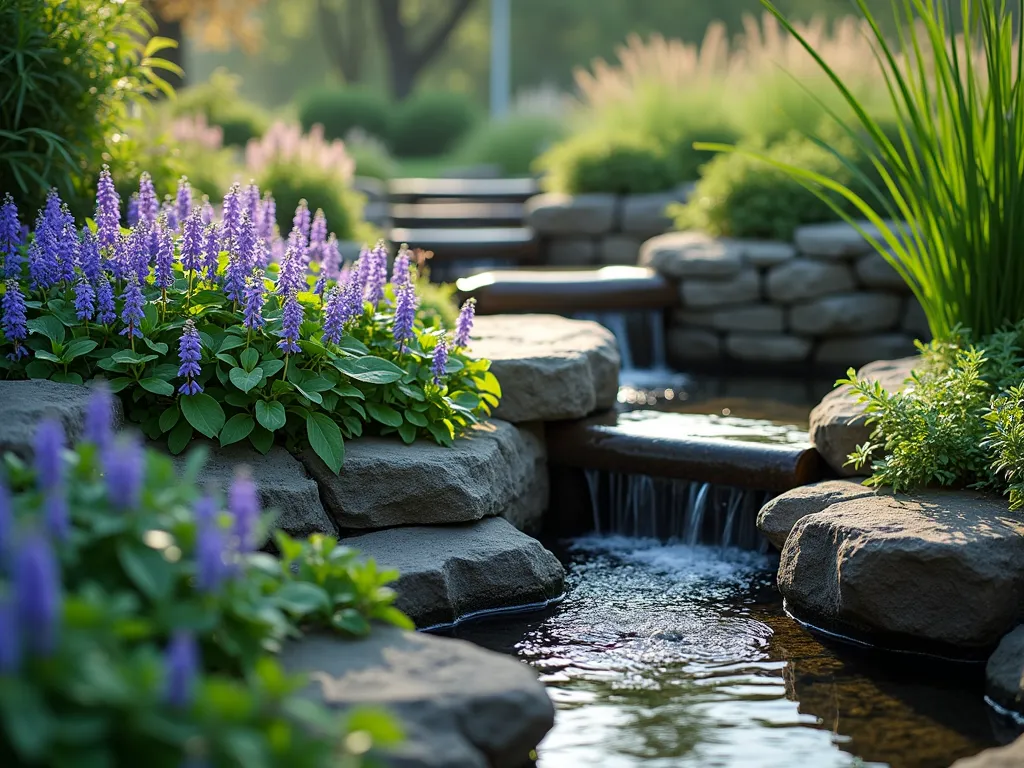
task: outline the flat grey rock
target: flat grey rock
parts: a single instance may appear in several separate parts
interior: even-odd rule
[[[492,360],[491,370],[502,386],[502,400],[494,414],[496,418],[514,423],[576,419],[613,406],[618,393],[619,352],[614,336],[600,324],[552,315],[494,315],[477,317],[470,346],[472,355]]]
[[[612,231],[615,219],[617,200],[614,194],[583,194],[574,196],[557,193],[547,193],[531,197],[525,204],[524,215],[526,224],[541,234],[579,236],[604,234]]]
[[[647,240],[641,248],[639,262],[668,277],[675,278],[731,278],[739,274],[744,265],[743,252],[738,241],[715,238],[700,232],[692,231],[666,233]]]
[[[806,303],[794,305],[790,311],[790,327],[792,331],[817,336],[839,336],[880,332],[894,329],[901,321],[903,306],[903,297],[890,293],[852,292],[826,296]]]
[[[768,272],[766,282],[766,291],[769,298],[774,302],[786,304],[818,298],[826,295],[851,291],[856,285],[851,269],[846,264],[825,262],[806,258],[795,258],[771,268]]]
[[[870,253],[874,248],[854,226],[846,222],[836,222],[809,225],[798,227],[793,235],[797,249],[803,254],[824,259],[846,259]],[[860,223],[861,229],[881,241],[881,231],[866,220]],[[888,222],[892,226],[899,232],[899,225]]]
[[[726,348],[730,355],[739,360],[759,362],[797,362],[805,360],[810,354],[812,343],[810,339],[792,335],[777,333],[733,332],[726,337]]]
[[[346,442],[345,462],[337,475],[308,448],[300,454],[301,461],[320,487],[320,496],[329,515],[340,529],[377,529],[405,525],[431,525],[469,522],[508,512],[524,524],[537,521],[546,507],[547,482],[543,443],[527,430],[496,419],[475,426],[449,448],[424,439],[409,446],[394,438],[362,438]]]
[[[24,459],[30,459],[34,453],[34,439],[38,424],[45,419],[54,418],[63,425],[69,445],[77,442],[83,434],[86,407],[94,391],[88,386],[52,382],[48,380],[27,380],[23,381],[0,381],[0,455],[11,451]],[[113,410],[112,425],[114,429],[120,428],[123,422],[123,409],[118,397],[112,397]]]
[[[797,521],[808,515],[817,513],[836,503],[873,495],[874,491],[859,481],[849,480],[830,480],[799,487],[783,493],[769,501],[760,511],[757,518],[757,526],[775,547],[781,550],[793,527]]]
[[[719,358],[722,352],[722,344],[720,336],[713,331],[697,328],[691,328],[675,326],[669,328],[666,337],[667,356],[671,365],[685,369],[686,364],[691,361],[711,360]]]
[[[753,268],[746,268],[733,276],[721,279],[701,278],[686,279],[681,283],[680,292],[683,306],[692,310],[708,309],[736,305],[743,305],[758,301],[761,297],[761,280],[757,270]]]
[[[397,606],[411,617],[420,628],[452,623],[478,611],[534,605],[560,597],[564,587],[564,570],[557,558],[534,539],[518,530],[503,518],[492,517],[473,523],[449,526],[425,526],[394,528],[347,538],[343,542],[376,561],[379,566],[398,569],[401,577],[394,586],[398,593]]]
[[[683,327],[709,328],[721,331],[748,331],[762,333],[781,333],[784,328],[784,309],[768,304],[759,303],[704,311],[678,310],[673,315],[674,322]]]
[[[385,708],[398,718],[405,733],[405,741],[381,755],[392,768],[521,768],[529,762],[529,755],[554,723],[554,707],[534,671],[513,659],[459,640],[402,631],[392,627],[375,626],[370,636],[353,641],[321,634],[308,636],[285,647],[280,662],[290,674],[306,673],[311,681],[303,693],[310,698],[342,711],[357,707]]]

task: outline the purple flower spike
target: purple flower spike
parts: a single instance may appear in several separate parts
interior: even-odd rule
[[[137,213],[139,221],[145,221],[150,224],[155,224],[158,216],[160,207],[151,176],[148,172],[143,172],[140,177],[139,185]]]
[[[410,254],[407,248],[402,247],[395,259],[393,266],[391,281],[396,290],[401,286],[408,284],[411,280],[410,269]]]
[[[191,214],[193,205],[192,198],[192,190],[187,177],[182,176],[178,184],[175,206],[177,218],[179,222],[184,223]]]
[[[157,241],[156,260],[154,273],[155,285],[164,290],[173,286],[174,280],[174,245],[172,233],[168,227],[157,224]]]
[[[169,706],[179,709],[187,708],[193,701],[199,673],[200,657],[198,644],[193,634],[183,630],[177,630],[173,634],[166,650],[164,663],[166,680],[164,697]]]
[[[383,241],[379,241],[375,247],[370,253],[365,270],[365,280],[366,298],[375,308],[384,297],[384,289],[387,282],[387,250]]]
[[[87,402],[84,423],[83,439],[93,444],[102,450],[109,446],[113,437],[113,403],[110,391],[107,387],[101,385],[96,387],[93,393]]]
[[[247,213],[253,222],[258,221],[260,201],[260,191],[258,186],[252,179],[245,188],[243,194],[243,211]]]
[[[217,282],[217,272],[219,265],[220,246],[216,224],[211,224],[206,227],[204,240],[203,275],[203,279],[211,284]]]
[[[442,378],[446,375],[449,353],[448,340],[447,336],[442,336],[438,340],[433,352],[432,361],[432,366],[433,380],[434,384],[440,386]]]
[[[243,324],[251,332],[262,328],[265,322],[262,313],[265,301],[264,284],[264,274],[262,270],[256,268],[246,282],[244,301],[244,315]]]
[[[297,299],[296,293],[291,293],[284,304],[282,319],[282,330],[280,334],[281,338],[276,346],[287,354],[299,353],[301,349],[297,343],[300,335],[300,328],[303,320],[304,312],[303,308]]]
[[[321,261],[323,257],[323,249],[327,240],[327,224],[325,216],[321,208],[317,210],[310,226],[309,243],[309,259],[317,261]]]
[[[130,197],[127,205],[126,214],[127,223],[130,228],[136,226],[140,218],[139,207],[139,197],[138,192],[134,192]]]
[[[418,303],[414,287],[410,283],[399,288],[397,292],[395,313],[393,323],[393,338],[399,346],[400,351],[404,351],[405,344],[413,338],[413,332],[416,309]]]
[[[122,296],[123,304],[121,320],[126,326],[118,333],[132,337],[142,338],[143,334],[139,327],[144,317],[144,300],[136,274],[130,274]]]
[[[6,290],[2,300],[2,325],[5,338],[14,344],[14,352],[8,353],[7,358],[12,361],[17,361],[30,354],[23,343],[27,336],[26,307],[24,297],[16,280],[7,280]]]
[[[201,359],[201,340],[192,320],[188,320],[185,324],[179,343],[179,359],[181,364],[177,376],[187,379],[179,388],[180,393],[184,395],[196,395],[203,391],[202,386],[195,380],[201,373],[201,368],[199,364]]]
[[[85,277],[94,285],[98,282],[102,269],[102,263],[99,243],[89,227],[83,227],[81,231],[81,238],[78,253],[78,263]]]
[[[306,288],[305,269],[301,259],[300,247],[295,238],[290,238],[288,246],[280,266],[277,288],[278,296],[287,296]]]
[[[14,592],[18,622],[22,626],[23,636],[32,638],[31,649],[40,656],[50,656],[56,649],[58,643],[62,602],[59,567],[49,542],[37,533],[30,533],[17,546],[13,570]]]
[[[246,552],[251,551],[257,547],[259,542],[255,539],[261,511],[261,504],[256,485],[248,473],[239,473],[235,478],[229,491],[228,508],[234,519],[234,534],[238,542],[239,551]]]
[[[179,226],[179,221],[175,202],[170,196],[166,196],[159,213],[158,217],[158,221],[163,221],[163,226],[172,231],[177,231]]]
[[[95,293],[89,281],[84,276],[75,284],[74,295],[74,305],[77,318],[82,321],[89,321],[93,320],[95,313]]]
[[[329,291],[324,304],[323,334],[322,338],[323,344],[338,344],[341,339],[344,323],[344,309],[342,299],[342,288],[336,286]]]
[[[19,625],[16,605],[9,595],[0,594],[0,677],[11,675],[17,671],[20,665],[22,656],[21,629]]]
[[[130,436],[123,436],[115,441],[111,441],[102,453],[102,461],[108,499],[117,511],[126,512],[137,509],[140,505],[145,473],[145,455],[137,439]]]
[[[454,344],[456,348],[465,348],[469,343],[474,321],[476,300],[475,298],[469,298],[462,306],[457,320]]]
[[[222,248],[230,253],[236,249],[241,225],[243,203],[240,185],[236,182],[230,188],[223,200],[222,227]]]
[[[202,267],[204,239],[201,209],[195,208],[184,221],[180,252],[183,269],[190,272],[199,271]]]
[[[66,446],[66,437],[64,429],[61,423],[53,419],[46,419],[41,421],[36,431],[34,443],[34,465],[36,470],[38,487],[42,490],[49,490],[60,486],[63,481],[63,452]]]
[[[7,192],[0,207],[0,254],[3,258],[4,264],[4,276],[9,279],[21,277],[22,268],[22,258],[18,247],[23,243],[22,228],[19,218],[17,208],[11,195]]]
[[[67,501],[63,488],[57,487],[46,492],[44,504],[44,518],[47,531],[54,540],[61,541],[66,541],[70,532],[71,524]]]
[[[260,208],[260,213],[257,222],[260,236],[269,241],[273,241],[276,223],[276,202],[271,194],[267,191],[264,195]]]
[[[15,524],[11,494],[5,478],[0,477],[0,572],[6,572],[6,567],[9,562],[9,558],[14,550],[14,538]]]
[[[105,325],[109,325],[114,322],[117,318],[113,289],[109,280],[104,273],[100,278],[96,293],[97,320]]]
[[[306,199],[301,199],[296,210],[293,219],[293,229],[298,231],[301,235],[303,239],[303,247],[308,246],[310,234],[311,221],[309,208]]]
[[[98,180],[95,218],[97,226],[99,243],[102,247],[110,249],[115,248],[120,232],[120,210],[121,202],[113,182],[108,165],[104,165]]]
[[[343,324],[347,325],[351,321],[355,320],[363,315],[365,311],[365,305],[362,287],[354,274],[350,274],[349,279],[342,284],[340,301]]]
[[[323,246],[321,260],[321,273],[327,280],[339,280],[341,273],[341,256],[336,236],[332,233],[327,241]]]
[[[133,228],[128,238],[124,252],[124,266],[125,276],[133,274],[140,283],[144,282],[149,275],[150,263],[155,251],[156,241],[155,224],[151,225],[147,219],[141,219],[137,225]]]
[[[225,560],[227,549],[226,537],[219,524],[216,506],[210,497],[205,497],[197,503],[196,511],[197,525],[196,558],[197,570],[196,582],[199,590],[209,594],[219,589],[229,575],[229,567]]]

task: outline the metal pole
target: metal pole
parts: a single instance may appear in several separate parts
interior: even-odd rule
[[[510,0],[491,0],[491,52],[490,95],[491,115],[495,118],[503,116],[508,110],[510,98],[510,41],[511,35]]]

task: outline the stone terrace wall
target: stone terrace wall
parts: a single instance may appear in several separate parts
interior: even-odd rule
[[[612,194],[587,194],[574,196],[551,193],[535,196],[526,203],[525,223],[535,231],[540,239],[543,263],[554,266],[636,265],[642,243],[648,239],[671,229],[673,221],[665,215],[665,208],[672,202],[685,202],[691,185],[685,185],[673,191],[643,195],[619,196]]]
[[[927,336],[927,325],[920,307],[899,276],[852,226],[841,223],[806,226],[797,230],[793,243],[718,239],[696,232],[676,232],[660,235],[643,244],[640,262],[679,282],[681,307],[672,311],[667,339],[669,361],[675,365],[690,365],[696,362],[720,362],[811,365],[830,369],[903,356],[914,352],[913,339]]]

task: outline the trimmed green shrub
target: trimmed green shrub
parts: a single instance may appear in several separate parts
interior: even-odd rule
[[[94,190],[92,185],[104,161],[116,166],[124,150],[110,138],[138,130],[139,124],[132,111],[145,109],[147,97],[168,88],[153,70],[171,66],[154,56],[169,43],[150,36],[155,25],[138,0],[112,4],[103,0],[69,0],[60,3],[37,0],[10,0],[0,5],[0,189],[11,192],[28,211],[42,206],[49,188],[56,186],[68,204],[78,213],[86,213]]]
[[[536,160],[536,168],[545,173],[544,186],[551,191],[575,194],[606,192],[621,194],[648,193],[670,189],[679,181],[674,159],[668,156],[663,148],[650,139],[626,134],[593,133],[577,135],[554,147]]]
[[[345,143],[346,150],[355,163],[355,175],[386,181],[397,176],[399,172],[398,164],[391,155],[386,146],[381,140],[368,134],[357,131],[352,131],[346,136]]]
[[[389,132],[389,143],[394,153],[400,157],[423,157],[441,155],[455,148],[480,120],[480,110],[470,97],[456,92],[432,92],[426,91],[415,94],[395,108]]]
[[[456,152],[458,162],[466,165],[489,164],[497,165],[506,176],[524,176],[530,174],[534,161],[541,155],[566,136],[568,132],[564,120],[544,115],[522,114],[485,122],[470,133]]]
[[[293,213],[302,201],[306,201],[310,210],[322,209],[339,240],[359,240],[363,232],[361,227],[364,202],[363,196],[349,187],[332,169],[301,162],[274,161],[261,169],[255,180],[262,189],[271,192],[277,202],[277,220],[280,231],[285,234],[291,230]]]
[[[392,106],[383,92],[364,88],[341,88],[325,86],[307,91],[299,97],[298,118],[304,130],[308,132],[315,124],[323,125],[325,137],[329,139],[345,139],[353,129],[359,129],[372,136],[383,138],[388,136]]]
[[[241,78],[222,69],[218,69],[212,73],[208,81],[181,90],[172,108],[175,115],[203,115],[211,125],[219,126],[223,131],[223,144],[230,146],[243,146],[251,139],[258,138],[264,134],[271,122],[270,115],[260,106],[243,98],[239,93]]]

